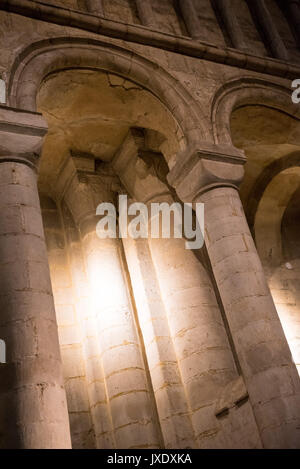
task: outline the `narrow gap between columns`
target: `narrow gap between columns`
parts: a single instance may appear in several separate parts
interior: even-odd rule
[[[140,326],[137,312],[137,308],[134,296],[133,289],[132,285],[125,252],[122,239],[120,239],[119,247],[120,259],[121,264],[126,281],[126,286],[128,291],[129,299],[130,303],[131,303],[134,320],[135,325],[140,344],[140,348],[145,369],[149,391],[150,398],[155,420],[155,426],[157,430],[160,447],[161,449],[165,448],[164,440],[160,424],[159,416],[156,403],[148,362],[145,350],[145,346],[142,332]]]

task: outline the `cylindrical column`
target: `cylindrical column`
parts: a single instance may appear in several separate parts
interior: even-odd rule
[[[244,39],[243,33],[234,10],[232,7],[232,0],[216,0],[216,4],[224,22],[226,29],[231,41],[232,45],[236,48],[242,50],[246,50],[247,48]]]
[[[271,51],[276,58],[284,60],[288,60],[288,53],[283,41],[280,35],[269,11],[266,5],[265,0],[251,0],[249,5],[251,9],[253,9],[254,14],[261,28],[262,32],[269,47]]]
[[[141,21],[142,25],[149,27],[153,27],[155,23],[154,18],[154,16],[151,4],[151,0],[136,0],[136,4],[138,12],[139,17]]]
[[[141,350],[141,345],[137,331],[128,287],[120,253],[120,239],[99,238],[99,225],[97,229],[96,208],[102,201],[109,202],[113,205],[115,201],[115,195],[111,188],[113,184],[117,184],[117,178],[112,174],[103,170],[101,173],[73,173],[72,178],[64,197],[65,202],[72,214],[79,229],[83,255],[86,268],[89,287],[89,295],[97,328],[98,343],[100,347],[101,362],[94,362],[100,379],[103,372],[103,381],[116,448],[159,447],[159,439],[155,417],[152,406],[151,393]],[[102,392],[99,400],[104,401],[105,397]]]
[[[56,202],[43,194],[40,198],[44,228],[48,254],[49,267],[55,305],[64,378],[68,407],[72,445],[72,449],[79,449],[94,448],[94,440],[87,387],[87,382],[83,358],[82,335],[82,328],[77,316],[76,305],[75,289],[72,281],[61,218]]]
[[[117,448],[159,447],[159,441],[152,410],[148,384],[139,341],[135,325],[121,262],[119,240],[115,239],[99,239],[95,231],[95,225],[92,230],[82,224],[81,229],[83,247],[91,290],[92,298],[98,326],[101,354],[106,388],[111,412],[112,421]]]
[[[164,302],[166,306],[171,333],[182,378],[190,408],[198,447],[203,448],[216,448],[221,447],[220,434],[220,423],[215,415],[216,402],[220,396],[223,389],[230,381],[237,378],[237,372],[221,315],[210,279],[203,266],[192,252],[185,249],[184,239],[164,239],[150,239],[151,251]]]
[[[88,392],[89,398],[90,408],[97,449],[107,449],[116,447],[115,443],[107,394],[101,357],[101,353],[96,320],[95,313],[89,293],[89,289],[83,256],[79,233],[77,228],[67,207],[63,204],[63,218],[67,241],[70,266],[76,301],[76,309],[81,326],[82,336],[82,343]]]
[[[299,378],[294,364],[266,281],[262,266],[249,230],[239,195],[237,190],[231,187],[216,187],[198,196],[196,201],[205,203],[205,222],[206,244],[217,284],[227,317],[252,405],[263,444],[265,448],[300,448],[299,430],[300,412],[300,389]]]
[[[71,444],[66,398],[63,383],[62,370],[55,313],[49,271],[37,186],[37,176],[33,165],[28,159],[15,157],[1,157],[0,162],[0,295],[0,337],[5,340],[7,348],[7,365],[0,367],[0,448],[70,448]]]
[[[200,24],[194,4],[193,0],[180,0],[179,2],[181,11],[187,28],[188,32],[192,38],[197,39],[201,38],[200,37]]]
[[[148,239],[133,239],[129,237],[123,240],[136,305],[151,377],[165,448],[193,448],[197,447],[187,399],[171,334],[167,316],[149,246]]]

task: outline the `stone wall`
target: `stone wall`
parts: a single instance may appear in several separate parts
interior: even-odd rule
[[[199,23],[199,39],[203,41],[223,47],[226,45],[232,47],[231,43],[221,18],[218,12],[218,0],[203,0],[199,1],[193,0],[195,10]],[[155,29],[180,36],[189,36],[188,29],[184,21],[180,7],[180,0],[167,0],[160,2],[156,0],[150,1],[153,12]],[[231,0],[229,7],[231,14],[235,14],[241,27],[249,52],[256,55],[265,56],[270,54],[268,47],[265,46],[256,21],[251,14],[246,1],[242,0]],[[103,13],[106,18],[131,24],[143,24],[139,16],[136,0],[102,0]],[[290,54],[290,60],[299,62],[300,56],[294,35],[289,24],[290,18],[283,14],[279,4],[274,0],[267,0],[266,5],[270,12],[273,20]],[[50,0],[46,3],[56,6],[78,10],[85,12],[89,12],[89,3],[84,0]]]

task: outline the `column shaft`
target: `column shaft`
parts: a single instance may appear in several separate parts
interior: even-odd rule
[[[290,20],[293,24],[295,33],[296,33],[299,44],[300,44],[300,5],[298,0],[289,0],[287,1],[288,5],[288,10],[290,18]]]
[[[216,4],[218,8],[223,20],[228,34],[230,38],[232,44],[234,48],[244,50],[248,49],[245,43],[244,36],[236,15],[232,7],[232,0],[216,0]]]
[[[201,195],[197,200],[205,203],[205,217],[206,245],[238,355],[264,448],[299,448],[300,387],[296,368],[292,361],[290,352],[266,281],[262,266],[247,224],[242,205],[237,190],[229,187],[217,187]]]
[[[143,337],[157,408],[158,414],[163,436],[165,448],[196,448],[195,438],[185,391],[182,380],[167,317],[149,247],[148,240],[127,238],[123,240],[136,306]]]
[[[87,386],[87,381],[83,358],[83,332],[76,309],[76,303],[75,286],[72,281],[67,249],[69,243],[65,243],[65,238],[60,213],[54,201],[42,195],[41,200],[42,215],[47,246],[51,280],[55,305],[59,339],[68,407],[72,444],[72,449],[86,449],[95,447]]]
[[[194,4],[193,0],[180,0],[179,5],[180,3],[180,7],[188,32],[192,38],[197,39],[201,38],[200,37],[200,24]]]
[[[138,14],[142,24],[149,27],[154,27],[155,23],[154,16],[151,4],[151,0],[136,0],[136,7],[137,5]]]
[[[216,402],[220,396],[224,387],[231,381],[237,378],[237,372],[221,315],[209,277],[203,266],[192,252],[185,249],[184,239],[151,239],[150,246],[162,294],[168,315],[168,319],[178,362],[190,409],[198,447],[203,448],[215,448],[222,447],[222,438],[227,438],[220,430],[220,423],[215,415]]]
[[[106,419],[106,436],[112,434],[115,448],[136,448],[159,447],[160,443],[154,414],[152,406],[151,393],[137,329],[120,249],[119,239],[101,238],[97,227],[96,208],[103,201],[115,204],[115,195],[111,188],[114,183],[117,188],[118,180],[113,173],[74,172],[74,160],[69,160],[71,181],[64,195],[64,202],[70,211],[79,230],[83,256],[87,275],[89,300],[93,314],[88,326],[94,327],[93,331],[89,328],[89,339],[87,343],[87,350],[90,355],[87,365],[94,367],[93,373],[97,381],[99,394],[94,403],[98,408],[97,442],[100,441],[101,411],[109,413]],[[81,164],[83,160],[76,160],[76,165]],[[100,361],[98,355],[98,346],[100,351]]]
[[[96,15],[104,16],[104,13],[103,4],[102,0],[86,0],[87,4],[88,11],[93,14]]]
[[[5,158],[0,165],[0,208],[1,212],[0,223],[0,337],[5,340],[7,348],[7,364],[1,367],[0,390],[0,447],[5,448],[69,448],[71,443],[66,398],[64,389],[56,320],[38,193],[36,173],[31,166],[21,162],[12,162]]]
[[[111,415],[117,448],[159,447],[159,441],[153,416],[146,373],[140,348],[140,344],[134,321],[130,302],[120,259],[119,240],[113,239],[99,239],[95,230],[85,230],[81,229],[83,246],[98,328],[105,382],[111,411]]]
[[[84,266],[84,261],[79,240],[74,238],[70,232],[70,227],[66,227],[69,251],[70,266],[76,297],[76,308],[80,321],[83,339],[82,344],[85,364],[85,368],[91,415],[95,434],[96,446],[99,449],[108,449],[116,446],[114,437],[109,404],[107,394],[101,356],[101,351],[94,308],[89,297],[89,289],[88,282]]]
[[[276,58],[287,61],[289,59],[287,50],[282,39],[279,34],[278,30],[266,5],[265,0],[250,0],[250,8],[253,8],[254,13],[261,28],[263,34],[267,43],[271,51]]]

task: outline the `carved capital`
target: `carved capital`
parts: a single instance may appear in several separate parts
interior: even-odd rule
[[[164,159],[162,154],[151,150],[146,147],[143,133],[141,130],[132,128],[129,131],[123,143],[117,152],[112,162],[112,166],[122,182],[128,193],[136,200],[140,202],[146,203],[155,198],[159,199],[169,194],[169,189],[166,177],[168,172],[168,167]]]
[[[81,227],[95,222],[96,207],[103,202],[117,204],[117,195],[125,191],[119,179],[110,163],[95,160],[91,155],[74,154],[72,151],[71,154],[61,169],[57,179],[56,188],[56,196],[57,200],[64,201],[71,213],[77,225]]]
[[[168,182],[175,188],[178,195],[182,201],[189,203],[195,202],[200,195],[207,191],[219,186],[224,187],[228,186],[238,188],[243,179],[244,173],[244,166],[246,159],[244,152],[233,147],[223,146],[210,144],[196,145],[193,149],[188,149],[179,156],[177,164],[172,169],[168,175]]]
[[[16,109],[0,105],[0,161],[14,161],[23,163],[28,165],[34,167],[38,159],[42,147],[43,139],[48,130],[47,125],[41,114]]]

